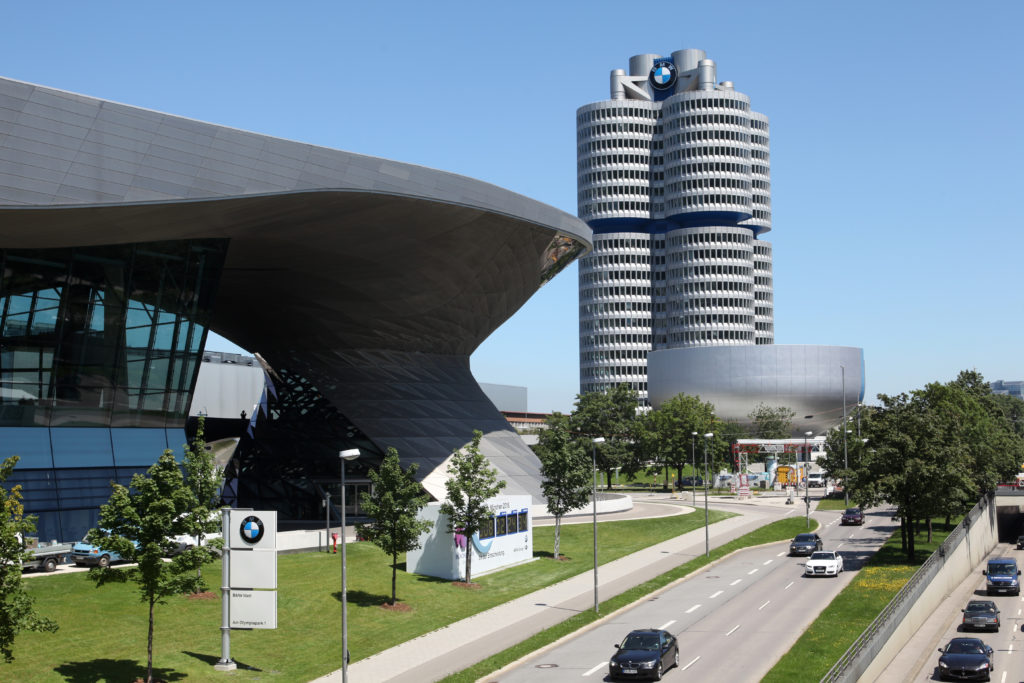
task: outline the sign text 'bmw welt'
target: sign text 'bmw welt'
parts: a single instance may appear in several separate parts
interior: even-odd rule
[[[277,550],[276,546],[277,512],[233,509],[228,511],[228,554],[226,560],[229,564],[228,572],[229,586],[229,626],[233,629],[275,629],[277,610]]]

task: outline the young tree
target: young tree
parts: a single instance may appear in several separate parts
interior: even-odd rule
[[[488,500],[496,495],[506,486],[506,482],[499,480],[497,471],[491,466],[478,448],[483,435],[481,431],[474,430],[471,444],[453,452],[447,469],[448,477],[445,483],[448,498],[441,504],[440,511],[448,517],[448,532],[463,534],[469,541],[479,530],[481,521],[491,513],[486,504]],[[468,542],[466,546],[465,577],[466,584],[471,582],[471,560],[473,552],[472,542]]]
[[[583,444],[572,436],[568,416],[555,412],[546,420],[548,428],[540,431],[536,452],[541,462],[542,489],[547,501],[547,510],[555,518],[554,559],[558,561],[560,552],[560,527],[562,517],[570,511],[581,507],[589,501],[591,493],[592,461]]]
[[[13,661],[13,645],[15,637],[22,631],[55,632],[58,628],[57,624],[49,619],[38,615],[34,609],[34,602],[22,583],[21,561],[29,559],[30,555],[23,546],[23,538],[35,531],[34,518],[25,516],[20,485],[13,486],[9,491],[3,486],[19,460],[19,456],[11,456],[0,463],[0,653],[8,663]]]
[[[397,560],[399,554],[420,548],[419,536],[433,527],[433,521],[418,519],[418,514],[430,498],[414,478],[419,465],[413,463],[404,471],[401,466],[396,448],[389,448],[379,468],[368,472],[372,483],[371,492],[362,492],[360,502],[363,513],[372,519],[372,523],[356,525],[359,535],[375,544],[392,559],[391,605],[396,603]]]
[[[99,587],[108,583],[132,582],[137,585],[141,601],[148,605],[147,683],[152,683],[152,666],[155,604],[163,604],[168,596],[195,591],[200,581],[195,573],[205,556],[198,548],[189,549],[166,563],[163,558],[175,548],[173,536],[186,534],[189,529],[187,513],[196,505],[195,496],[185,484],[182,473],[171,450],[166,450],[146,474],[135,474],[130,481],[130,488],[115,483],[109,501],[100,507],[99,528],[90,530],[87,536],[88,542],[119,553],[124,559],[138,565],[127,569],[93,568],[88,575]]]
[[[796,416],[793,410],[785,406],[770,406],[760,402],[756,408],[747,416],[753,423],[754,434],[757,438],[772,439],[781,439],[791,437],[793,426],[792,419]]]
[[[191,444],[185,444],[183,465],[186,476],[186,484],[196,498],[197,505],[189,511],[186,517],[189,535],[194,536],[196,540],[195,547],[203,549],[204,564],[213,561],[223,546],[224,538],[216,538],[207,543],[206,537],[221,531],[221,517],[215,512],[220,506],[220,497],[223,473],[214,461],[213,455],[207,448],[204,436],[205,417],[200,415],[196,434]],[[196,571],[200,581],[197,591],[207,590],[202,578],[201,566]]]
[[[612,473],[616,467],[621,467],[628,473],[636,472],[642,467],[636,455],[637,393],[624,383],[620,383],[607,392],[593,392],[577,395],[575,408],[570,417],[571,430],[581,439],[588,450],[593,448],[592,438],[602,437],[606,439],[596,450],[598,466],[606,475],[607,488],[612,489]]]

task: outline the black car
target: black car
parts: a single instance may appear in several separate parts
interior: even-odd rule
[[[859,508],[847,508],[843,514],[841,520],[841,525],[864,525],[864,516],[862,510]]]
[[[665,670],[678,665],[679,661],[678,643],[675,637],[667,631],[656,629],[644,629],[631,631],[620,644],[616,645],[617,651],[612,657],[609,663],[609,674],[611,679],[622,678],[648,678],[660,681]]]
[[[966,630],[975,629],[982,629],[998,631],[1000,626],[1000,611],[993,600],[970,600],[963,611],[962,628]]]
[[[798,555],[810,555],[814,552],[822,549],[823,545],[821,538],[815,533],[803,533],[797,535],[790,544],[789,553],[791,556]]]
[[[964,638],[953,638],[945,647],[938,650],[941,654],[938,662],[940,679],[989,681],[992,667],[993,649],[977,638]]]

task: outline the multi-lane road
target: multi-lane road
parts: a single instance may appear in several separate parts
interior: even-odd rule
[[[561,681],[607,681],[608,661],[615,647],[630,630],[637,628],[664,628],[679,638],[680,665],[666,672],[664,680],[691,681],[728,680],[732,682],[757,681],[783,656],[817,615],[849,581],[867,558],[884,542],[895,526],[888,511],[880,510],[867,515],[864,526],[839,526],[839,512],[820,512],[812,515],[822,523],[820,531],[826,549],[838,550],[843,556],[846,570],[839,578],[803,578],[803,557],[788,557],[788,541],[744,550],[605,619],[589,629],[538,654],[499,674],[501,683]]]

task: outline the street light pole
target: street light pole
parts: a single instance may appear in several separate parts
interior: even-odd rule
[[[806,508],[806,524],[808,529],[810,528],[809,521],[809,510],[810,506],[809,495],[809,477],[810,457],[808,447],[808,440],[814,432],[808,431],[805,434],[805,446],[804,453],[807,460],[804,469],[805,504]]]
[[[847,421],[846,404],[845,381],[845,366],[841,365],[842,377],[843,407],[843,438],[844,460],[844,471],[848,469],[847,442]],[[848,488],[844,482],[845,507],[849,508],[849,499]]]
[[[706,553],[706,557],[710,557],[709,534],[708,494],[708,487],[709,483],[708,474],[708,461],[707,456],[708,442],[715,435],[712,433],[706,433],[704,436],[704,465],[705,475],[704,479],[705,527]]]
[[[593,563],[594,585],[594,608],[595,614],[599,613],[598,574],[598,570],[597,549],[598,545],[597,528],[597,477],[596,454],[596,444],[606,442],[604,437],[592,438],[593,487],[593,497],[592,501],[593,519]]]
[[[691,434],[691,450],[692,470],[691,481],[693,501],[694,505],[696,504],[696,485],[695,481],[696,477],[695,472],[696,472],[695,461],[695,439],[698,433],[694,431]]]
[[[345,470],[346,461],[353,460],[359,457],[360,453],[359,449],[347,449],[339,452],[341,479],[341,537],[342,545],[341,570],[342,592],[342,654],[343,658],[342,675],[342,683],[347,683],[347,668],[349,660],[347,630],[347,587],[346,564],[346,493]]]

